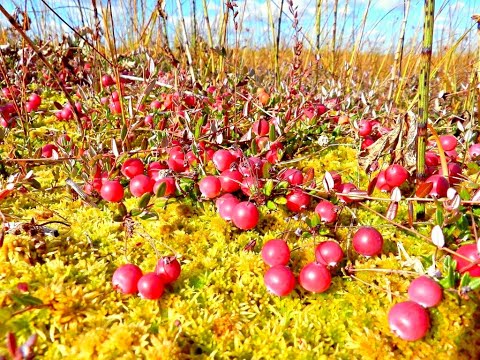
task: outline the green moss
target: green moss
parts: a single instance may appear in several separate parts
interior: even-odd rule
[[[47,238],[46,251],[37,257],[42,260],[29,266],[15,247],[21,242],[27,255],[32,253],[29,236],[7,235],[0,256],[0,304],[2,310],[21,311],[25,307],[12,300],[11,293],[19,294],[15,286],[20,282],[28,282],[31,294],[47,306],[21,312],[0,325],[0,338],[4,338],[7,331],[13,331],[23,342],[33,331],[39,335],[38,353],[45,359],[108,359],[205,358],[209,356],[223,358],[378,359],[403,358],[471,359],[479,357],[480,323],[478,312],[478,293],[474,293],[469,301],[459,300],[457,295],[446,292],[444,301],[437,308],[430,310],[432,327],[425,340],[409,343],[395,337],[388,328],[387,314],[393,303],[406,299],[406,291],[412,276],[396,273],[359,271],[354,274],[357,280],[340,274],[334,278],[331,288],[324,294],[311,294],[297,288],[289,297],[281,298],[270,295],[263,284],[263,275],[267,268],[258,255],[262,244],[302,225],[302,221],[286,220],[288,214],[283,210],[272,212],[262,209],[262,220],[255,231],[242,232],[220,218],[210,202],[197,207],[180,200],[161,206],[159,202],[153,207],[159,214],[159,220],[141,222],[134,236],[127,241],[119,224],[112,221],[114,206],[97,209],[85,206],[63,191],[29,193],[27,198],[18,193],[2,203],[2,208],[25,219],[50,216],[54,219],[66,218],[71,227],[58,226],[61,236],[56,239]],[[148,233],[154,240],[154,245],[161,255],[170,254],[172,250],[181,256],[183,269],[180,279],[167,289],[160,301],[147,301],[135,296],[124,296],[112,290],[111,277],[116,267],[128,261],[138,264],[145,272],[153,270],[156,262],[155,252],[142,233]],[[384,256],[366,260],[348,250],[348,259],[359,269],[413,270],[397,252],[397,243],[402,243],[411,258],[420,261],[434,252],[431,245],[386,223],[363,208],[353,208],[358,223],[377,226],[385,238]],[[353,149],[339,146],[322,157],[303,163],[317,169],[317,178],[326,170],[347,169],[342,175],[347,181],[358,177],[356,168],[345,166],[352,159]],[[296,275],[307,261],[313,261],[313,248],[322,237],[302,239],[290,234],[288,241],[293,249],[291,265]],[[336,232],[337,241],[347,250],[355,227],[349,212],[345,211]],[[242,249],[251,240],[258,242],[252,253]],[[367,202],[368,206],[384,213],[385,205]],[[48,185],[51,180],[46,170],[41,175],[41,182]],[[126,202],[128,208],[135,206],[135,199]],[[400,208],[399,216],[404,217],[407,209]],[[0,352],[6,352],[2,341]],[[366,178],[360,174],[363,186]]]

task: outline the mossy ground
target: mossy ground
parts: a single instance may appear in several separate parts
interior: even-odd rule
[[[445,292],[445,300],[436,308],[430,310],[431,329],[425,339],[415,342],[405,342],[392,334],[387,323],[387,312],[393,304],[406,298],[406,291],[412,276],[374,272],[358,272],[355,279],[338,274],[326,294],[310,294],[298,288],[289,296],[281,299],[268,293],[262,281],[266,266],[259,255],[262,243],[302,224],[288,219],[289,214],[283,210],[269,211],[263,207],[261,221],[255,230],[242,232],[220,218],[211,202],[193,203],[180,199],[163,204],[158,200],[154,207],[159,216],[159,220],[139,221],[134,236],[126,241],[120,225],[112,221],[114,206],[90,207],[76,201],[63,188],[55,191],[32,191],[26,194],[17,193],[1,203],[2,211],[26,219],[34,218],[39,222],[65,217],[71,227],[59,225],[60,237],[46,239],[46,250],[36,258],[29,236],[7,234],[0,254],[0,339],[12,330],[22,342],[34,331],[39,337],[37,352],[43,359],[141,359],[210,358],[260,359],[281,358],[398,359],[474,359],[480,356],[480,316],[478,310],[478,294],[474,294],[469,301],[459,299],[455,293]],[[356,255],[350,249],[352,214],[344,210],[336,231],[338,239],[357,268],[394,269],[412,270],[398,253],[396,244],[401,242],[411,257],[420,259],[433,253],[431,245],[384,222],[366,209],[352,207],[359,224],[377,226],[385,237],[384,255],[367,260]],[[144,234],[150,235],[161,255],[171,254],[168,246],[181,256],[182,274],[159,301],[147,301],[135,296],[124,296],[112,289],[111,278],[116,267],[128,261],[140,266],[144,272],[152,271],[156,262],[156,255]],[[339,145],[300,165],[316,167],[319,175],[327,170],[341,170],[344,180],[365,181],[357,172],[355,149]],[[313,260],[314,243],[322,238],[298,238],[291,234],[289,241],[291,248],[299,248],[292,253],[291,267],[297,275],[302,265]],[[21,295],[16,287],[19,282],[28,282],[30,295],[41,300],[44,305],[28,309],[11,295]],[[47,187],[52,169],[44,166],[36,171],[38,179]],[[248,253],[242,249],[251,240],[257,241],[254,251]],[[126,201],[127,208],[134,207],[135,199]],[[31,265],[23,259],[29,254],[33,260]],[[380,211],[382,205],[366,202]],[[0,353],[7,353],[2,341]],[[23,246],[25,254],[18,253]]]

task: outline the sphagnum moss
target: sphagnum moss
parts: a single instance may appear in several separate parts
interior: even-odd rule
[[[7,233],[0,261],[2,280],[0,284],[0,305],[20,312],[25,307],[10,300],[12,293],[19,294],[15,287],[20,281],[29,283],[29,294],[41,300],[46,306],[22,312],[0,325],[0,338],[8,331],[14,331],[22,342],[33,331],[39,335],[38,353],[44,358],[158,359],[163,358],[206,358],[210,353],[219,358],[250,358],[254,359],[293,358],[385,359],[404,358],[472,359],[478,356],[479,328],[476,299],[458,301],[455,294],[445,292],[445,300],[431,312],[432,326],[425,340],[412,343],[402,341],[390,332],[386,318],[391,303],[405,299],[411,276],[359,270],[354,275],[360,280],[339,276],[334,277],[331,288],[325,293],[313,295],[297,288],[288,298],[278,298],[268,294],[263,284],[263,274],[266,268],[257,252],[267,239],[278,237],[302,223],[285,219],[289,215],[281,210],[269,213],[262,211],[264,227],[247,232],[239,231],[217,216],[211,203],[197,207],[180,200],[155,208],[159,215],[158,221],[140,221],[141,227],[127,243],[128,248],[125,253],[124,234],[118,223],[112,221],[113,210],[90,208],[70,199],[67,193],[54,191],[49,194],[37,194],[56,219],[59,214],[69,220],[71,227],[59,226],[60,238],[50,241],[45,263],[30,265],[7,249],[16,236]],[[183,270],[180,278],[158,302],[123,296],[112,289],[111,277],[115,268],[127,261],[133,261],[145,271],[152,271],[156,261],[155,253],[141,232],[151,235],[160,254],[167,255],[173,250],[182,258]],[[396,244],[401,243],[413,259],[431,251],[431,245],[380,220],[364,208],[354,208],[359,224],[378,226],[385,239],[385,255],[367,260],[352,253],[347,254],[359,269],[406,269],[396,250]],[[292,267],[296,274],[306,262],[313,260],[314,243],[323,237],[300,239],[290,233],[288,241],[292,248],[299,248],[292,254]],[[14,196],[3,204],[25,218],[38,217],[38,205],[30,200]],[[332,154],[323,159],[314,159],[303,165],[316,167],[318,175],[329,165],[328,171],[344,168],[345,163],[334,165]],[[347,213],[337,232],[341,244],[345,249],[354,230]],[[257,240],[257,245],[253,252],[244,252],[243,247],[251,240]],[[352,172],[341,174],[352,179],[357,176],[352,166]],[[350,148],[344,147],[345,154],[343,162],[350,158]]]

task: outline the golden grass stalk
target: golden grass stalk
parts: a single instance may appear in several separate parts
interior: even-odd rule
[[[416,167],[417,175],[417,179],[421,181],[425,179],[426,175],[425,168],[425,158],[427,134],[428,112],[430,82],[430,75],[433,37],[434,19],[434,0],[425,0],[424,11],[424,19],[423,44],[421,58],[421,68],[419,80],[419,91],[418,114],[419,116],[417,122],[417,162]]]
[[[208,9],[206,0],[202,0],[203,9],[206,28],[207,28],[207,39],[210,51],[210,56],[209,61],[211,66],[211,70],[213,74],[215,71],[215,65],[213,47],[213,39],[208,12]]]
[[[190,50],[190,46],[189,44],[188,37],[185,20],[183,13],[182,6],[180,0],[177,0],[177,6],[182,26],[183,45],[186,54],[189,67],[190,74],[192,78],[192,82],[194,83],[196,82],[195,73],[193,67],[193,62]]]
[[[281,31],[281,27],[283,11],[284,0],[281,0],[280,5],[280,10],[278,20],[277,30],[277,34],[275,48],[275,60],[276,68],[275,70],[276,74],[276,78],[277,84],[280,84],[280,79],[279,58],[280,39]]]
[[[333,18],[332,37],[332,49],[331,47],[332,55],[332,66],[331,71],[333,76],[335,77],[335,71],[337,67],[336,60],[336,42],[337,26],[338,6],[338,0],[334,0]]]
[[[354,73],[353,68],[354,70],[354,64],[359,51],[360,45],[363,39],[364,32],[371,4],[371,0],[368,0],[368,2],[363,15],[362,20],[361,31],[360,35],[355,42],[354,47],[352,51],[346,76],[347,76],[347,92],[348,94],[351,90],[352,79]]]
[[[474,83],[476,88],[477,96],[477,123],[480,123],[480,88],[478,84],[480,84],[480,14],[477,14],[472,16],[472,20],[476,21],[477,26],[477,30],[478,46],[477,53],[476,74],[476,82]]]
[[[407,21],[409,14],[410,4],[410,0],[404,0],[404,14],[401,26],[400,33],[394,58],[394,62],[391,73],[389,90],[387,98],[388,102],[390,102],[392,98],[395,89],[395,85],[399,78],[402,71],[402,65],[403,55],[405,36]]]

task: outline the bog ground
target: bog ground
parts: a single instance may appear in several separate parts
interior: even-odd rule
[[[0,11],[9,24],[0,28],[0,294],[0,359],[206,359],[477,359],[480,355],[480,209],[479,60],[471,26],[463,35],[435,31],[441,11],[427,0],[424,10],[406,0],[391,49],[366,46],[372,41],[369,19],[380,11],[370,1],[351,13],[348,2],[317,1],[311,13],[292,0],[278,3],[269,0],[265,37],[270,41],[262,42],[243,28],[256,19],[243,3],[226,1],[215,8],[224,26],[213,28],[212,4],[178,1],[175,14],[170,4],[136,2],[108,4],[73,4],[81,20],[60,9],[56,14],[48,3],[29,2],[23,10],[0,4]],[[49,15],[75,29],[57,38],[47,25]],[[414,16],[421,18],[423,39],[411,38],[405,27]],[[346,36],[353,17],[360,23],[360,39]],[[127,10],[131,31],[117,22],[120,9]],[[315,14],[311,40],[305,30],[308,14]],[[436,48],[439,35],[444,50]]]

